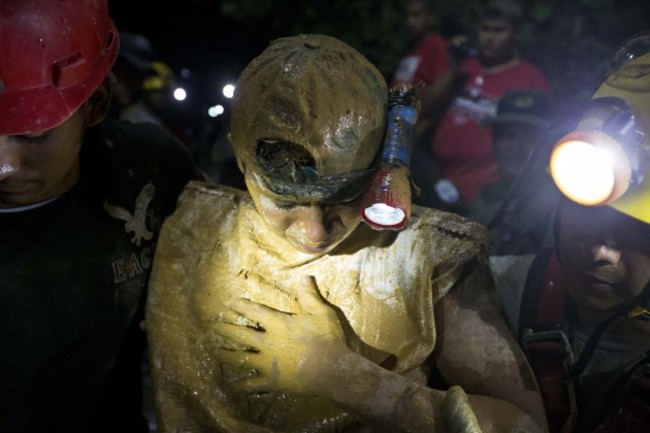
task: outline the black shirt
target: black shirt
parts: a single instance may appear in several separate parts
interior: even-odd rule
[[[0,214],[0,432],[115,432],[148,431],[142,415],[140,376],[145,336],[138,326],[141,321],[146,289],[159,229],[165,217],[173,213],[178,195],[189,180],[203,178],[187,149],[171,135],[152,125],[124,123],[110,119],[89,130],[82,152],[80,181],[71,190],[56,200],[31,210]]]

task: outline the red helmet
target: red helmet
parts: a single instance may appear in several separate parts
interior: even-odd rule
[[[117,30],[109,15],[107,0],[0,0],[0,114],[0,135],[15,135],[39,132],[59,125],[69,118],[97,88],[108,74],[118,54],[119,38]]]

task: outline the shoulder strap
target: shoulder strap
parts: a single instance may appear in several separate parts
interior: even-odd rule
[[[520,343],[536,376],[544,402],[549,428],[552,433],[567,433],[572,432],[575,424],[576,404],[573,384],[565,380],[573,361],[573,353],[568,338],[560,325],[566,321],[567,311],[566,292],[564,287],[561,269],[553,247],[540,252],[533,262],[526,279],[520,310],[519,327]]]
[[[548,248],[540,252],[534,260],[528,273],[525,284],[520,310],[518,329],[521,336],[524,329],[529,328],[533,329],[549,327],[566,321],[566,294],[563,282],[562,271],[554,248]]]

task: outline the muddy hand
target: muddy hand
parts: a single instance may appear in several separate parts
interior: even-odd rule
[[[444,419],[445,431],[451,433],[482,433],[482,430],[474,413],[468,402],[467,396],[462,388],[458,386],[452,386],[446,393],[445,399],[442,404],[442,414]]]
[[[265,305],[241,298],[232,300],[229,305],[233,313],[245,317],[249,325],[221,323],[217,332],[237,344],[251,349],[243,352],[235,350],[220,350],[219,355],[225,361],[242,367],[255,369],[258,374],[233,384],[233,390],[241,392],[270,392],[275,391],[306,395],[315,395],[314,391],[310,386],[310,378],[315,376],[322,363],[348,349],[345,344],[345,336],[335,311],[319,294],[314,277],[306,277],[297,295],[298,308],[292,313],[283,312]]]

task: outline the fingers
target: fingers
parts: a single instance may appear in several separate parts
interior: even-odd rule
[[[460,386],[452,386],[446,393],[445,399],[442,405],[442,410],[444,415],[447,431],[454,433],[482,433],[482,430],[476,417],[468,401],[467,395]]]
[[[255,302],[244,298],[232,298],[226,305],[235,313],[241,316],[250,323],[246,325],[257,329],[264,330],[263,324],[271,321],[268,319],[280,314],[285,315],[293,315],[293,313],[281,311],[260,303]]]
[[[272,388],[269,384],[267,379],[263,377],[259,376],[252,376],[230,384],[229,385],[230,390],[234,393],[239,394],[251,394],[260,393],[273,392]]]
[[[214,329],[217,334],[233,342],[243,346],[249,350],[260,351],[256,348],[259,344],[261,331],[245,326],[235,325],[228,323],[219,323]]]
[[[239,378],[234,381],[228,380],[228,387],[234,394],[245,394],[269,392],[273,390],[269,383],[269,381],[261,372],[261,366],[257,365],[261,360],[257,359],[257,353],[221,349],[217,351],[222,363],[227,364],[233,367],[240,369],[241,373],[238,374]]]
[[[219,312],[217,318],[217,322],[247,327],[260,331],[264,331],[263,325],[256,321],[249,319],[245,315],[238,311],[232,310],[225,310]],[[239,308],[240,311],[243,308]]]
[[[229,319],[225,319],[225,313],[222,313],[224,320],[233,323],[240,323],[246,326],[257,327],[265,323],[265,319],[271,316],[279,314],[294,315],[292,311],[284,311],[265,304],[255,302],[245,298],[232,298],[227,305],[234,312],[242,317],[238,318],[231,315]],[[295,291],[299,307],[304,311],[313,314],[318,314],[323,312],[329,310],[329,306],[319,291],[315,278],[312,276],[305,276],[301,279],[300,284]],[[251,321],[256,322],[255,324],[246,323],[242,323],[242,318],[246,318]]]
[[[231,365],[235,367],[244,368],[253,368],[253,363],[255,358],[256,352],[251,349],[249,351],[243,350],[232,350],[224,348],[218,348],[216,350],[219,356],[220,361]]]

